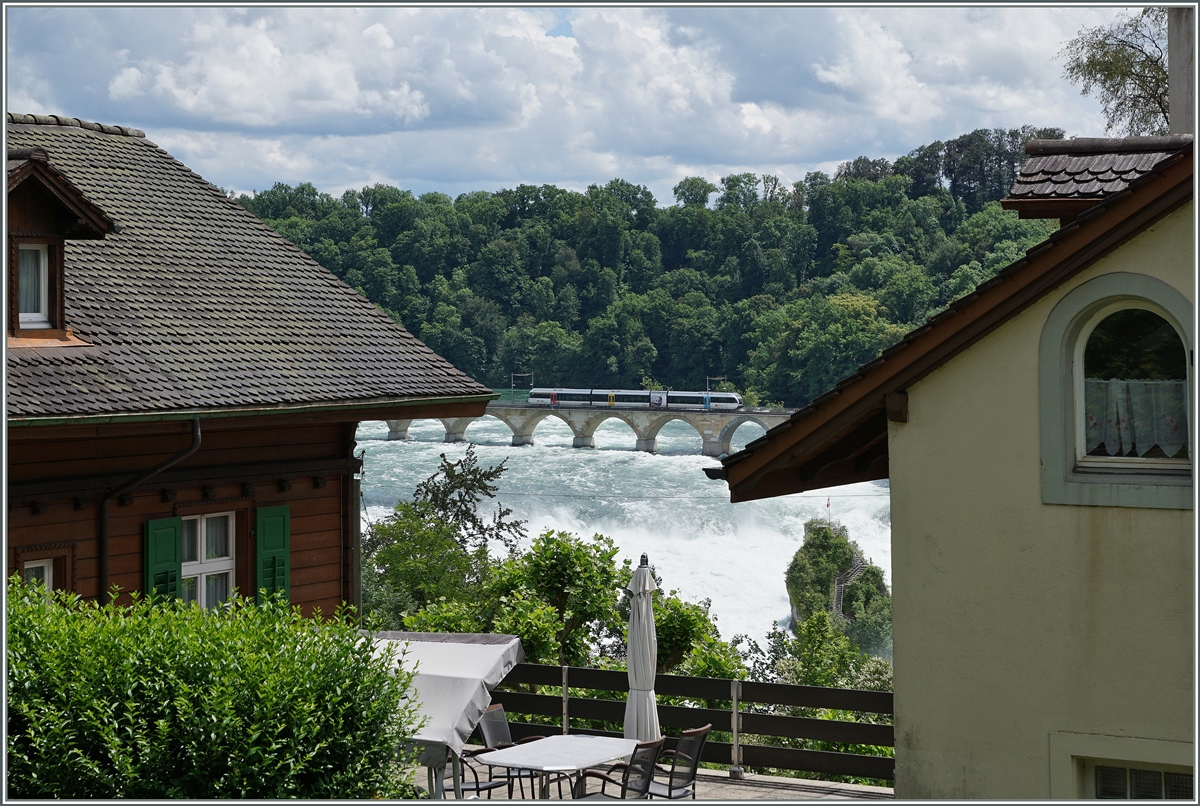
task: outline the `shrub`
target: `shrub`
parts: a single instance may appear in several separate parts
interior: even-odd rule
[[[14,576],[8,587],[8,709],[7,720],[8,796],[19,798],[332,798],[393,797],[412,792],[402,781],[402,745],[416,731],[411,672],[399,668],[391,654],[374,655],[373,647],[341,611],[333,621],[307,620],[281,600],[259,606],[236,597],[214,612],[175,600],[135,598],[129,607],[81,601],[77,595],[23,586]]]

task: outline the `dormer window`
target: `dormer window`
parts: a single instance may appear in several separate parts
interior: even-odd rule
[[[65,247],[68,241],[101,239],[111,232],[119,232],[120,228],[50,163],[48,153],[39,147],[7,151],[8,190],[6,272],[8,306],[4,312],[10,347],[42,347],[71,346],[87,343],[74,337],[65,314]],[[31,339],[35,344],[23,344]]]
[[[23,329],[47,329],[51,327],[49,297],[49,266],[47,245],[19,245],[19,326]]]

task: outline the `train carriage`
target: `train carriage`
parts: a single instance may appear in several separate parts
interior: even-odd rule
[[[637,409],[710,410],[736,410],[743,407],[742,397],[736,393],[724,392],[600,389],[545,388],[534,388],[529,392],[528,405],[534,406],[591,408],[602,407]]]

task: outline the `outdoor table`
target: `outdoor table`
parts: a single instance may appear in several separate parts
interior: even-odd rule
[[[542,773],[539,779],[539,796],[544,799],[549,797],[548,786],[549,773],[556,772],[577,774],[586,769],[629,757],[637,745],[637,740],[578,734],[566,735],[552,735],[539,740],[481,754],[475,757],[475,761],[489,765],[536,771]]]

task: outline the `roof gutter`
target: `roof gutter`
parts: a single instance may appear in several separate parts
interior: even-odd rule
[[[209,419],[232,418],[286,414],[313,414],[368,411],[374,409],[426,405],[436,405],[460,403],[485,403],[499,398],[499,393],[491,393],[484,395],[410,398],[341,404],[286,405],[273,407],[201,409],[187,409],[164,412],[139,412],[96,415],[74,415],[18,417],[7,417],[7,423],[10,428],[61,425],[95,425],[121,423],[186,421],[198,418]]]

